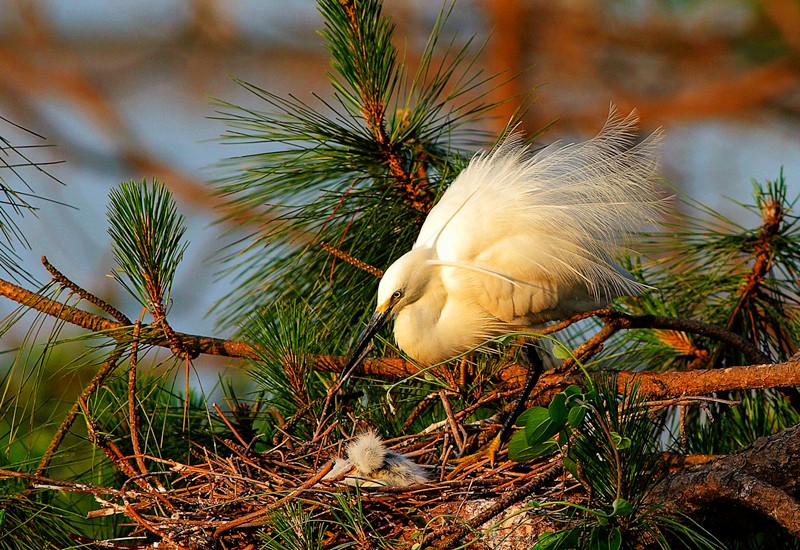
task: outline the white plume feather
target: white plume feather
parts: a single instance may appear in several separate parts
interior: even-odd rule
[[[576,144],[554,143],[534,153],[521,142],[520,134],[512,134],[490,152],[477,154],[456,179],[426,219],[415,246],[433,246],[440,261],[482,266],[481,257],[489,243],[497,242],[510,235],[524,235],[515,252],[507,258],[508,271],[493,263],[490,270],[513,280],[534,280],[544,274],[561,284],[585,284],[594,297],[607,299],[639,291],[638,285],[608,259],[619,257],[630,236],[653,220],[660,209],[656,186],[658,164],[655,153],[661,135],[659,130],[637,144],[636,134],[637,116],[635,112],[621,118],[613,108],[605,125],[595,138]]]

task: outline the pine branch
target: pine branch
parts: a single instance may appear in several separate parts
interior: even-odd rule
[[[578,361],[584,362],[596,354],[602,349],[603,343],[619,330],[626,329],[654,329],[679,331],[712,338],[733,348],[739,350],[751,363],[769,363],[771,359],[750,342],[729,330],[707,323],[696,320],[654,315],[632,315],[611,308],[590,312],[603,320],[604,326],[599,332],[583,343],[576,349],[574,354]],[[558,368],[561,373],[575,366],[573,358],[566,358]],[[581,314],[559,325],[564,326],[576,319],[584,318],[586,314]],[[545,331],[546,334],[551,333],[550,329]]]
[[[0,296],[4,296],[24,306],[41,312],[74,325],[109,337],[122,342],[129,340],[129,335],[133,327],[72,306],[67,305],[27,290],[10,282],[0,279]],[[183,345],[193,353],[254,359],[258,357],[249,344],[239,341],[182,333],[177,332],[176,336],[181,340]],[[155,327],[143,325],[141,331],[141,343],[162,347],[172,348],[172,343],[159,327]]]
[[[58,428],[43,456],[35,472],[35,475],[42,475],[49,466],[54,454],[60,446],[78,415],[81,409],[81,403],[88,399],[106,379],[116,367],[118,362],[122,355],[123,351],[123,346],[117,346],[114,350],[103,363],[90,382],[82,391],[80,395],[67,414]]]
[[[373,0],[369,0],[357,8],[354,0],[346,0],[339,2],[330,2],[324,9],[341,8],[346,16],[349,35],[344,42],[352,47],[342,54],[347,55],[346,61],[336,54],[339,48],[331,48],[338,63],[352,64],[354,70],[352,79],[348,79],[352,85],[356,86],[361,100],[360,110],[369,129],[376,142],[392,176],[399,186],[403,188],[410,203],[418,212],[427,213],[430,209],[434,196],[431,192],[426,190],[427,181],[419,181],[403,167],[404,162],[386,129],[385,115],[387,110],[386,102],[391,94],[387,93],[386,86],[378,87],[370,66],[376,51],[384,51],[385,78],[379,79],[383,82],[397,77],[394,73],[396,52],[393,46],[379,49],[378,42],[382,45],[390,42],[393,28],[380,19],[380,3]],[[376,25],[372,17],[385,24]],[[366,29],[364,23],[372,24]],[[335,22],[338,18],[332,17],[331,21]]]
[[[438,52],[449,10],[442,10],[412,78],[393,45],[394,24],[381,13],[381,1],[320,0],[319,9],[326,24],[321,33],[331,54],[333,93],[328,97],[315,96],[325,109],[319,110],[293,97],[283,98],[251,84],[241,84],[268,105],[266,112],[224,103],[219,117],[231,127],[225,136],[238,142],[264,144],[264,151],[226,162],[229,175],[219,183],[219,193],[225,196],[230,217],[251,212],[241,224],[252,232],[226,249],[223,261],[237,278],[237,289],[216,304],[226,319],[240,325],[243,318],[289,294],[303,296],[308,304],[334,304],[317,310],[317,324],[331,327],[331,347],[343,349],[353,327],[364,317],[375,292],[367,275],[323,252],[317,243],[325,242],[380,270],[411,246],[428,209],[468,158],[462,146],[490,142],[485,133],[465,125],[484,116],[497,104],[486,100],[491,77],[483,76],[469,53],[471,41],[459,49],[450,44]]]
[[[769,364],[758,350],[749,349],[753,356],[753,365],[683,372],[675,371],[656,373],[619,371],[620,389],[635,380],[640,384],[640,392],[645,398],[664,399],[683,395],[694,396],[735,389],[759,389],[800,385],[800,362],[790,362]],[[86,311],[47,298],[0,279],[0,294],[28,307],[89,330],[102,333],[121,342],[130,341],[130,332],[133,328]],[[185,347],[197,353],[255,360],[260,357],[250,344],[240,341],[176,332]],[[627,328],[668,328],[724,338],[739,345],[743,343],[722,329],[691,320],[653,316],[633,316],[616,311],[622,322],[630,324]],[[358,374],[399,379],[415,375],[419,372],[414,364],[398,358],[370,358],[363,363]],[[543,395],[569,384],[582,381],[582,374],[547,372],[541,377],[540,386]],[[140,344],[171,348],[171,342],[157,327],[141,326]],[[313,369],[322,372],[340,372],[346,361],[345,357],[320,355],[313,359]],[[526,372],[524,365],[509,365],[499,373],[500,381],[507,384],[521,384]],[[562,328],[564,323],[551,326],[548,332]],[[606,309],[603,314],[611,315]]]

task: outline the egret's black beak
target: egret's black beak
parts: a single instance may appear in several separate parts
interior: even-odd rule
[[[344,383],[364,359],[367,354],[371,349],[372,340],[376,333],[387,323],[391,316],[392,307],[386,307],[375,312],[362,333],[359,337],[343,370],[340,379],[340,385]]]

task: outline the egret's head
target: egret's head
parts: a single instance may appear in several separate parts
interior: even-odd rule
[[[431,276],[430,265],[427,261],[431,254],[430,249],[424,248],[417,248],[406,253],[393,263],[386,271],[380,281],[378,289],[376,315],[385,313],[388,319],[396,315],[402,308],[419,300],[424,293]]]
[[[370,348],[369,344],[376,333],[393,317],[403,308],[419,300],[424,293],[431,276],[431,267],[427,260],[431,257],[432,251],[426,248],[418,248],[410,251],[399,258],[387,269],[379,284],[377,308],[375,312],[354,346],[352,350],[352,354],[347,363],[342,374],[342,379],[346,379],[363,359]]]

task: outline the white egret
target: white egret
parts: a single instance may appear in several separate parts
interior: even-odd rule
[[[605,306],[615,297],[638,294],[643,287],[615,262],[638,230],[655,219],[659,210],[656,151],[660,131],[638,142],[636,112],[620,117],[613,108],[600,134],[582,143],[564,145],[557,142],[534,153],[514,134],[490,152],[477,154],[452,183],[429,213],[413,248],[394,262],[379,282],[376,311],[355,346],[342,376],[346,377],[363,358],[375,333],[393,317],[396,345],[421,365],[432,365],[475,348],[490,338],[505,334],[535,330],[551,321]]]

